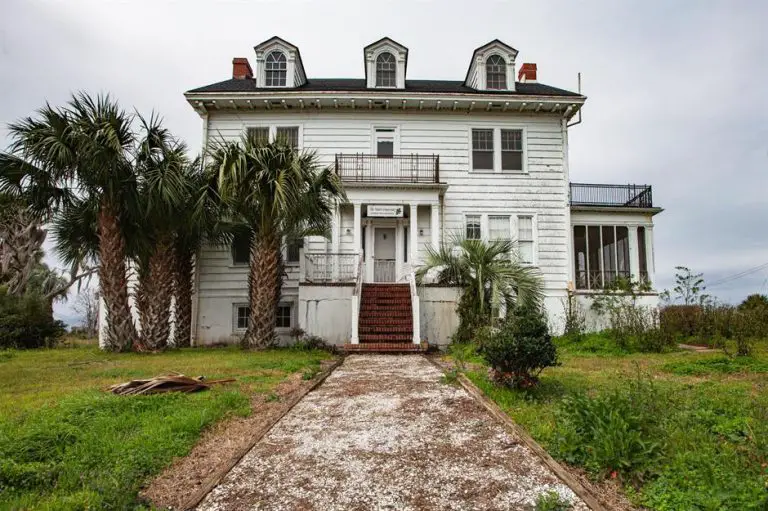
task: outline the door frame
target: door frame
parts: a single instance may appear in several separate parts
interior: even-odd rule
[[[375,282],[374,267],[375,239],[376,241],[375,232],[377,228],[395,229],[395,266],[396,282],[402,279],[402,268],[404,264],[403,251],[404,251],[403,226],[408,224],[408,219],[384,218],[366,219],[366,236],[367,234],[366,244],[364,281],[367,283]]]

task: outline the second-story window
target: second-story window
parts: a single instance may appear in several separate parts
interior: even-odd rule
[[[494,170],[494,143],[493,145],[494,134],[493,129],[472,129],[472,170]]]
[[[468,239],[477,240],[481,239],[481,215],[467,215],[465,219],[466,229],[466,238]]]
[[[376,60],[376,87],[396,87],[396,62],[394,56],[390,53],[381,53]]]
[[[286,86],[287,80],[287,63],[285,55],[281,52],[274,51],[267,56],[265,63],[265,70],[266,74],[265,79],[265,85],[269,87],[282,86]]]
[[[238,233],[234,237],[231,247],[232,261],[234,265],[248,265],[250,260],[250,237],[245,234]]]
[[[264,145],[268,144],[269,140],[269,127],[257,127],[255,128],[248,128],[247,131],[248,138],[256,145]]]
[[[286,144],[293,148],[297,148],[298,146],[299,131],[298,127],[277,127],[275,133],[275,140],[282,143]]]
[[[506,67],[506,63],[503,58],[497,55],[491,55],[486,62],[486,88],[494,90],[507,90]]]
[[[505,129],[501,129],[501,166],[502,170],[511,171],[519,171],[523,170],[523,157],[522,130],[516,129],[511,130]]]

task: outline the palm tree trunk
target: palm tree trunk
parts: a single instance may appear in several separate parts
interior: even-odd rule
[[[101,206],[99,217],[99,245],[100,259],[99,276],[102,295],[105,304],[106,316],[105,349],[112,351],[130,351],[136,339],[137,335],[129,304],[125,260],[126,260],[125,243],[120,227],[118,216],[112,204],[105,199]]]
[[[174,283],[175,309],[175,328],[174,343],[176,347],[189,347],[191,343],[192,298],[194,291],[192,281],[194,269],[193,254],[189,251],[182,247],[177,247],[175,254]]]
[[[275,291],[279,281],[280,263],[280,247],[279,238],[271,233],[261,236],[255,236],[251,246],[249,282],[249,293],[250,315],[249,326],[243,339],[243,346],[252,349],[262,349],[268,347],[273,341],[276,322],[276,312],[278,300],[278,296]]]
[[[142,325],[142,340],[147,349],[154,351],[166,349],[170,335],[171,305],[174,282],[174,253],[169,236],[163,236],[158,241],[149,259],[149,268],[147,284],[148,294],[147,299],[146,325]]]

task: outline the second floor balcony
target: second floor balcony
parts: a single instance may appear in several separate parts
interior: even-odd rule
[[[638,208],[653,208],[652,189],[651,185],[621,184],[598,184],[570,183],[570,206],[601,207]]]
[[[345,182],[378,183],[413,183],[426,184],[439,182],[439,156],[432,155],[407,154],[383,156],[360,153],[356,154],[337,154],[335,158],[335,167],[337,175]]]

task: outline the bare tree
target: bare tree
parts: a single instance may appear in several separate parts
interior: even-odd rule
[[[98,333],[99,307],[99,292],[97,289],[85,288],[76,297],[74,305],[74,309],[81,317],[81,323],[86,332],[89,337],[95,337]]]

